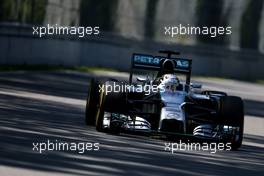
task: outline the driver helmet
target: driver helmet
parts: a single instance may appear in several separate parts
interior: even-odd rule
[[[167,91],[176,91],[178,86],[179,86],[180,82],[176,75],[174,74],[165,74],[164,76],[163,74],[162,80],[160,86],[164,88]]]

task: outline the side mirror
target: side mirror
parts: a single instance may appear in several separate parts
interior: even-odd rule
[[[197,89],[201,89],[202,87],[202,85],[198,83],[191,83],[191,87]]]

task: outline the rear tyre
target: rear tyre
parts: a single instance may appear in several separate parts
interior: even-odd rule
[[[236,134],[234,134],[231,140],[231,148],[234,150],[239,149],[237,148],[241,147],[243,138],[244,120],[244,111],[243,102],[241,98],[240,97],[230,96],[226,96],[222,98],[221,115],[221,120],[220,120],[222,124],[235,127],[238,127],[238,131],[236,131]]]

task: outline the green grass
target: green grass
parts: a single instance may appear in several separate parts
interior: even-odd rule
[[[81,66],[77,66],[75,67],[69,68],[76,71],[85,72],[96,72],[105,71],[118,72],[118,70],[110,68],[98,67],[93,67]]]
[[[225,77],[218,77],[202,76],[192,76],[192,80],[199,79],[206,79],[216,81],[232,80],[245,81],[243,82],[254,83],[264,85],[264,80],[242,80],[236,79]]]
[[[82,72],[90,73],[103,72],[120,72],[116,69],[101,67],[95,67],[81,66],[77,66],[71,67],[63,66],[57,65],[59,66],[45,65],[31,65],[23,64],[21,65],[0,65],[0,72],[4,72],[21,71],[63,71],[68,70]],[[222,77],[218,77],[200,76],[194,76],[193,75],[192,80],[198,79],[202,79],[219,80],[219,81],[223,80],[227,80],[230,78]],[[247,81],[245,82],[255,83],[259,84],[264,85],[264,80],[253,80],[251,81]]]
[[[0,71],[16,71],[25,70],[32,71],[47,70],[47,71],[54,70],[58,70],[63,68],[61,66],[57,66],[41,65],[1,65],[0,67]]]
[[[29,65],[23,64],[25,65],[0,65],[0,72],[4,72],[8,71],[12,72],[13,71],[58,71],[69,70],[83,72],[87,72],[91,73],[92,72],[109,71],[118,72],[118,70],[113,69],[109,68],[99,67],[78,66],[70,67],[64,66],[60,66],[42,65]]]
[[[228,80],[230,78],[222,77],[217,77],[203,76],[193,76],[192,79],[208,79],[218,81],[224,80]]]
[[[264,80],[257,80],[256,83],[261,84],[263,84],[264,86]]]

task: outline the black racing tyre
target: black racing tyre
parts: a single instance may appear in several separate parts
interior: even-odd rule
[[[115,129],[104,129],[103,124],[104,116],[104,112],[108,112],[121,113],[119,114],[127,112],[126,111],[126,105],[125,92],[109,92],[103,91],[105,92],[100,92],[99,105],[96,117],[96,130],[100,132],[108,132],[115,131]],[[107,90],[107,86],[114,86],[114,82],[116,85],[119,84],[121,83],[111,81],[107,81],[104,85]]]
[[[95,121],[96,126],[96,130],[100,132],[104,132],[105,131],[103,127],[104,113],[105,112],[104,109],[105,92],[100,92],[99,101],[99,105],[97,110],[96,119],[96,123]]]
[[[125,113],[127,112],[126,99],[126,92],[121,90],[122,89],[118,90],[118,89],[115,91],[107,92],[107,95],[105,91],[104,102],[104,110],[108,112],[121,113],[119,114]],[[109,81],[105,82],[106,89],[108,86],[113,87],[118,86],[122,86],[122,83],[113,81]]]
[[[98,107],[99,103],[100,92],[99,92],[100,90],[99,85],[100,87],[100,82],[97,80],[93,78],[90,81],[90,82],[87,99],[86,104],[85,119],[86,125],[94,126],[95,124],[97,112]]]
[[[222,98],[222,100],[220,114],[221,116],[220,121],[222,124],[237,127],[239,127],[239,131],[237,131],[237,135],[236,133],[231,141],[231,148],[234,150],[239,149],[237,148],[241,147],[243,138],[244,120],[244,108],[242,99],[240,97],[232,96],[226,96]]]

